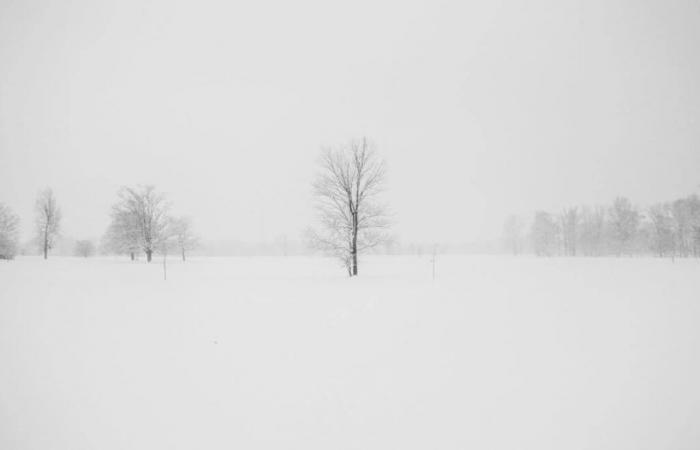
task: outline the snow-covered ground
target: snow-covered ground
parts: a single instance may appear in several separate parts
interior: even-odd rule
[[[183,263],[170,259],[165,282],[160,259],[149,265],[120,259],[26,258],[0,263],[0,450],[163,449],[542,449],[648,450],[700,448],[700,261],[644,259],[555,259],[439,256],[434,283],[428,257],[372,257],[363,262],[360,278],[348,279],[334,261],[320,258],[200,258]]]

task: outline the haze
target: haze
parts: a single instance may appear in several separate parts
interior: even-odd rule
[[[605,203],[622,194],[643,205],[697,192],[700,181],[700,5],[697,1],[381,2],[91,2],[0,1],[0,198],[22,218],[23,239],[29,239],[37,190],[50,185],[62,207],[64,235],[99,238],[107,227],[109,210],[119,185],[151,184],[168,193],[177,213],[192,215],[199,233],[209,239],[271,240],[282,234],[294,238],[313,220],[310,186],[319,149],[365,135],[372,139],[389,165],[387,201],[396,215],[395,231],[402,241],[468,241],[498,237],[504,216],[542,208],[556,211],[570,204]]]

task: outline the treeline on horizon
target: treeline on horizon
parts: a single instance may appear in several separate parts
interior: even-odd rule
[[[359,254],[413,255],[458,254],[534,253],[539,256],[614,256],[651,255],[662,257],[700,257],[700,198],[696,194],[644,208],[637,207],[626,197],[618,197],[609,205],[567,207],[556,213],[538,210],[527,220],[513,214],[505,220],[502,241],[448,243],[436,241],[429,243],[401,243],[391,231],[394,220],[380,194],[384,191],[386,165],[369,139],[363,137],[339,146],[322,148],[312,183],[314,208],[317,214],[316,222],[295,239],[282,235],[269,242],[244,242],[233,240],[203,241],[195,234],[192,219],[186,216],[175,217],[171,213],[171,204],[166,195],[150,185],[124,186],[117,191],[116,199],[109,211],[109,225],[100,239],[71,240],[61,235],[62,211],[52,190],[48,188],[38,193],[34,210],[34,238],[22,246],[19,242],[19,217],[8,207],[0,203],[0,259],[13,259],[15,255],[42,252],[45,260],[54,248],[62,255],[91,256],[97,253],[124,255],[135,261],[142,255],[149,263],[155,254],[178,254],[184,261],[191,252],[206,256],[304,255],[317,252],[337,258],[349,276],[357,276]]]
[[[673,201],[658,203],[646,208],[635,207],[627,197],[618,197],[609,205],[573,207],[566,208],[556,214],[541,210],[534,212],[530,223],[513,214],[505,220],[503,231],[504,248],[514,254],[530,252],[538,256],[624,256],[647,255],[675,258],[700,257],[700,196],[693,194]]]
[[[700,257],[700,197],[694,194],[672,201],[655,204],[647,208],[636,207],[626,197],[619,197],[607,205],[568,207],[556,214],[540,210],[533,213],[527,220],[521,216],[511,215],[505,220],[502,240],[458,243],[430,242],[402,242],[391,238],[370,252],[375,254],[427,256],[433,254],[494,254],[503,253],[522,254],[529,253],[541,256],[637,256],[648,255],[673,258]],[[52,195],[43,190],[37,201],[36,233],[32,239],[21,244],[17,240],[19,219],[7,207],[0,204],[0,227],[6,231],[0,234],[0,259],[11,259],[15,254],[34,255],[42,253],[46,242],[47,249],[60,256],[127,255],[139,259],[147,254],[141,242],[151,241],[152,252],[162,253],[166,247],[181,254],[185,251],[198,256],[290,256],[309,255],[316,252],[302,241],[282,234],[266,242],[249,242],[232,239],[224,240],[200,240],[193,234],[191,219],[163,216],[171,226],[169,233],[163,225],[146,232],[150,239],[142,239],[134,235],[138,230],[125,219],[130,213],[124,211],[124,191],[130,189],[133,198],[147,197],[134,204],[144,206],[151,203],[152,212],[168,205],[164,196],[149,186],[139,188],[122,188],[110,214],[112,220],[104,235],[98,239],[75,239],[55,233],[46,237],[46,203],[51,207]],[[60,225],[60,209],[56,208],[58,221]]]

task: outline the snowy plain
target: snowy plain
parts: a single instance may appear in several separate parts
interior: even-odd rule
[[[184,264],[171,257],[165,282],[160,258],[150,265],[116,258],[20,258],[0,264],[0,450],[165,449],[515,449],[675,450],[700,448],[700,260],[618,259],[438,256],[435,282],[428,256],[376,257],[365,258],[359,278],[349,279],[333,260],[309,257],[195,258]]]

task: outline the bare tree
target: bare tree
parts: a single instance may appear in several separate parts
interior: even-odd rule
[[[510,249],[513,255],[517,255],[521,252],[522,244],[522,238],[524,226],[523,222],[515,215],[509,215],[504,223],[503,232],[503,237],[505,245]]]
[[[382,191],[385,180],[385,164],[365,137],[336,149],[324,149],[319,160],[319,171],[313,185],[316,199],[316,205],[321,225],[321,231],[309,230],[309,237],[313,246],[339,258],[346,268],[350,276],[358,276],[358,254],[379,245],[387,240],[388,217],[386,207],[377,201],[377,197]]]
[[[603,253],[605,237],[605,219],[606,215],[605,210],[602,206],[597,206],[593,208],[584,207],[581,213],[580,224],[579,226],[580,230],[579,236],[582,252],[588,256],[599,256]]]
[[[551,256],[553,255],[557,240],[558,228],[556,223],[550,214],[544,211],[537,211],[532,226],[531,235],[532,233],[534,252],[539,256]]]
[[[692,252],[695,257],[700,257],[700,198],[695,193],[686,199],[688,205],[690,216],[690,224],[692,239]]]
[[[139,248],[146,254],[147,261],[151,262],[153,253],[161,249],[168,237],[167,232],[169,219],[167,215],[169,207],[164,195],[156,191],[153,186],[140,186],[136,188],[122,187],[118,192],[119,202],[113,206],[112,217],[116,233],[124,238],[123,244],[129,246],[136,242]]]
[[[563,250],[564,255],[572,256],[576,256],[578,235],[578,227],[580,220],[577,207],[572,207],[564,210],[560,216],[560,222]]]
[[[667,207],[671,217],[676,255],[681,257],[696,256],[700,256],[700,198],[696,195],[692,195],[688,197],[678,199],[670,203]]]
[[[17,252],[19,244],[19,218],[12,212],[10,208],[1,203],[0,204],[0,259],[7,260],[13,259]]]
[[[121,203],[112,206],[111,221],[107,230],[102,240],[102,248],[108,252],[119,254],[128,254],[133,262],[137,251],[141,250],[140,239],[139,241],[140,234],[138,224],[135,216],[129,211],[123,208]]]
[[[632,205],[628,199],[623,197],[617,197],[614,201],[609,213],[609,219],[611,236],[616,243],[616,251],[618,256],[629,251],[629,245],[635,236],[640,222],[640,214]]]
[[[198,245],[198,239],[193,230],[191,217],[181,217],[172,220],[170,227],[170,233],[172,236],[175,244],[181,253],[182,259],[184,262],[186,259],[186,251],[192,250],[194,248]]]
[[[88,240],[80,240],[76,241],[74,251],[75,255],[87,258],[94,255],[95,251],[95,246],[92,241]]]
[[[674,232],[677,255],[680,257],[684,257],[688,256],[691,247],[690,242],[690,215],[686,203],[683,199],[678,199],[671,203],[670,209],[674,224]]]
[[[49,250],[53,248],[56,239],[60,232],[61,213],[52,190],[48,188],[40,192],[35,204],[36,221],[35,222],[37,236],[36,234],[37,241],[43,250],[44,259],[47,259]]]
[[[673,218],[669,204],[658,204],[651,207],[649,211],[649,218],[651,225],[651,248],[660,258],[667,255],[674,256],[674,233]]]

